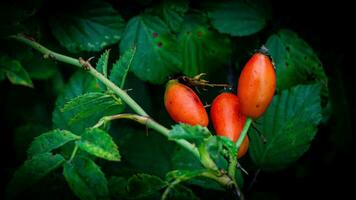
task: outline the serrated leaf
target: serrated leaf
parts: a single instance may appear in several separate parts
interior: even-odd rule
[[[124,108],[124,105],[121,99],[115,97],[111,95],[106,94],[97,92],[92,92],[90,93],[86,93],[75,98],[65,104],[62,110],[64,114],[68,113],[69,118],[68,119],[68,124],[71,125],[80,122],[87,122],[88,126],[92,125],[96,122],[102,117],[107,115],[116,114],[122,112]],[[94,118],[97,120],[88,121],[88,119],[92,119]]]
[[[106,77],[107,77],[108,61],[110,54],[110,50],[111,49],[107,50],[103,53],[101,55],[98,61],[97,60],[96,69],[99,73],[101,73]]]
[[[91,154],[101,158],[113,161],[120,161],[120,156],[117,145],[115,144],[110,135],[106,132],[98,128],[94,128],[96,129],[89,129],[84,132],[81,137],[82,137],[81,140],[77,141],[77,146],[78,144],[79,148]]]
[[[211,5],[209,5],[209,10],[208,15],[211,20],[212,25],[221,33],[227,33],[233,36],[247,36],[258,32],[263,29],[267,25],[267,21],[270,17],[270,8],[266,1],[257,1],[231,0],[229,1],[223,1],[215,2]]]
[[[113,67],[110,74],[110,80],[114,83],[121,88],[123,88],[125,83],[126,77],[131,65],[135,55],[136,51],[136,47],[133,47],[124,52],[120,59],[113,64]]]
[[[190,142],[195,143],[198,147],[203,140],[211,135],[210,131],[205,127],[203,127],[199,125],[193,126],[186,124],[181,123],[173,126],[172,129],[169,134],[169,139],[174,140],[180,139],[184,139]]]
[[[225,35],[220,34],[215,31],[208,28],[208,24],[206,19],[199,15],[186,15],[183,25],[178,35],[178,40],[181,51],[182,64],[180,68],[183,73],[188,76],[194,76],[201,73],[207,73],[211,71],[220,67],[228,61],[231,54],[231,43],[229,38]]]
[[[94,125],[102,116],[95,115],[91,117],[84,121],[79,121],[76,123],[69,123],[70,119],[77,113],[67,112],[62,112],[62,108],[63,108],[65,104],[74,98],[89,92],[100,92],[101,90],[95,79],[84,71],[79,71],[73,75],[66,86],[64,91],[57,99],[52,119],[55,128],[64,129],[72,132],[79,135],[88,127]]]
[[[57,148],[58,148],[67,143],[74,140],[80,139],[80,136],[78,136],[68,131],[64,130],[53,130],[48,132],[47,132],[35,138],[28,150],[28,157],[32,157],[36,155],[49,152]]]
[[[53,155],[50,153],[45,153],[34,156],[30,159],[25,161],[23,165],[16,171],[11,180],[9,184],[7,190],[7,194],[9,198],[13,197],[27,189],[32,185],[39,181],[48,174],[53,171],[59,167],[63,164],[65,160],[62,156],[57,154]]]
[[[268,109],[261,119],[256,123],[256,127],[266,139],[266,143],[265,144],[255,129],[251,129],[249,133],[250,141],[249,152],[254,163],[259,167],[265,170],[275,170],[284,168],[294,162],[308,150],[309,146],[317,131],[317,126],[321,119],[320,90],[320,85],[299,85],[289,90],[285,90],[279,95],[274,97],[273,100]]]
[[[288,89],[296,85],[301,84],[308,84],[317,82],[321,82],[326,89],[327,83],[327,78],[324,71],[320,61],[316,54],[308,44],[303,40],[299,38],[297,34],[289,30],[281,30],[267,39],[266,45],[272,58],[276,68],[277,82],[277,89],[281,90]]]
[[[169,27],[169,28],[175,32],[179,31],[181,26],[184,19],[183,17],[184,15],[187,11],[189,7],[188,4],[190,3],[186,0],[165,0],[160,4],[156,6],[152,9],[147,12],[154,14],[152,15],[157,15],[162,18]]]
[[[71,52],[90,51],[99,51],[111,44],[117,43],[120,39],[125,26],[124,21],[117,11],[108,3],[101,1],[89,1],[82,4],[74,4],[64,12],[60,12],[53,14],[50,18],[50,25],[53,34],[60,43],[63,46]]]
[[[132,62],[131,71],[142,80],[149,81],[157,84],[162,83],[166,80],[167,76],[177,71],[177,68],[180,63],[178,47],[177,48],[176,42],[168,27],[159,17],[143,14],[133,18],[129,21],[120,45],[121,54],[136,45],[136,55]]]
[[[100,167],[95,164],[91,159],[77,156],[71,163],[65,163],[64,168],[63,174],[69,186],[77,197],[81,199],[109,199],[108,184],[106,178],[104,174],[101,170]]]
[[[14,60],[6,56],[0,56],[0,71],[4,71],[2,73],[6,74],[7,77],[11,83],[24,86],[33,87],[33,84],[28,74],[21,64],[18,60]]]

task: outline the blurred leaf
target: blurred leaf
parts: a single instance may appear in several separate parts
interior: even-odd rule
[[[128,193],[132,199],[132,197],[136,198],[140,198],[151,195],[158,192],[165,187],[167,183],[166,183],[158,177],[147,174],[138,174],[133,176],[128,180],[127,187]]]
[[[149,13],[158,16],[165,21],[165,22],[169,27],[169,28],[175,32],[177,32],[180,30],[182,23],[184,19],[183,18],[184,15],[187,11],[189,7],[189,2],[186,0],[164,0],[162,3],[149,10]]]
[[[143,125],[137,125],[133,122],[127,121],[117,122],[116,121],[115,126],[112,126],[110,132],[114,136],[115,140],[120,147],[120,152],[122,155],[122,162],[132,169],[134,169],[140,173],[145,173],[158,176],[160,177],[164,177],[166,173],[172,169],[171,163],[170,161],[175,145],[174,143],[167,140],[167,138],[162,136],[158,133],[152,130],[147,130]]]
[[[52,77],[58,72],[57,65],[53,60],[44,59],[42,55],[37,53],[36,54],[30,49],[29,48],[26,52],[26,56],[21,60],[21,63],[24,67],[28,73],[30,77],[34,79],[38,79],[42,80],[51,78]]]
[[[270,17],[270,8],[266,1],[254,0],[255,1],[235,0],[231,0],[229,1],[219,1],[209,5],[210,9],[209,10],[208,15],[212,22],[212,24],[219,32],[223,33],[227,33],[233,36],[247,36],[258,32],[263,29],[267,25],[267,21]]]
[[[7,76],[11,83],[24,86],[33,87],[33,84],[28,74],[21,64],[18,60],[14,60],[6,56],[2,56],[4,55],[0,56],[0,71]]]
[[[4,37],[25,31],[25,26],[21,23],[25,20],[30,17],[34,15],[42,4],[42,0],[36,0],[34,1],[1,1],[0,4],[0,38]]]
[[[178,47],[174,38],[166,24],[159,18],[151,15],[143,14],[133,18],[129,21],[120,45],[121,54],[131,48],[136,46],[136,54],[133,60],[131,69],[140,79],[158,84],[162,83],[166,80],[167,76],[177,71],[177,66],[180,64]]]
[[[64,91],[57,99],[55,108],[53,112],[52,120],[55,128],[64,129],[72,132],[76,134],[80,135],[84,129],[90,126],[95,124],[102,116],[94,115],[96,116],[91,117],[84,121],[79,121],[76,123],[70,124],[69,121],[76,113],[66,112],[62,112],[62,108],[63,108],[65,104],[74,98],[89,92],[100,92],[101,90],[95,79],[84,71],[79,71],[73,75],[69,81]]]
[[[46,132],[50,130],[49,128],[41,124],[33,123],[27,123],[27,124],[19,126],[15,129],[14,134],[14,146],[18,160],[25,160],[27,157],[26,151],[27,151],[31,143],[35,137],[40,135],[42,133]]]
[[[72,52],[89,51],[99,51],[106,47],[119,41],[125,25],[124,21],[116,10],[108,3],[101,1],[88,1],[78,6],[74,6],[65,11],[67,12],[53,14],[50,18],[50,24],[52,32],[60,44]]]
[[[168,195],[166,199],[167,200],[198,200],[199,198],[194,194],[192,190],[187,187],[186,187],[182,185],[175,185],[171,190]]]
[[[45,176],[59,167],[64,163],[65,159],[60,155],[53,155],[50,153],[45,153],[34,156],[30,159],[25,161],[23,165],[16,171],[8,185],[7,192],[9,199],[13,199],[14,197],[30,187],[32,185],[40,180]]]
[[[63,174],[69,186],[78,198],[83,199],[109,199],[108,184],[105,175],[101,170],[100,167],[95,164],[91,159],[77,156],[71,163],[65,163],[64,168]]]
[[[110,48],[109,50],[105,50],[105,52],[101,54],[101,55],[98,61],[97,60],[96,69],[97,71],[102,74],[106,77],[108,77],[108,63],[110,52]],[[103,90],[107,89],[106,88],[106,87],[101,81],[97,80],[98,83]]]
[[[123,111],[124,107],[122,100],[112,95],[96,92],[89,92],[91,93],[86,93],[75,98],[66,103],[62,109],[63,114],[69,117],[67,122],[69,126],[70,125],[75,124],[79,122],[82,123],[86,123],[88,127],[94,125],[102,117],[110,115],[117,114]]]
[[[174,153],[171,160],[172,161],[173,169],[195,171],[203,170],[204,169],[199,160],[189,152],[184,149],[180,149],[175,152]],[[203,188],[217,190],[225,190],[219,184],[214,181],[211,181],[213,180],[202,177],[197,177],[189,181],[190,184],[197,185]]]
[[[180,182],[183,182],[191,179],[197,176],[200,176],[204,170],[173,170],[175,171],[170,171],[166,176],[166,180],[170,182],[177,180]]]
[[[124,88],[124,86],[127,74],[129,70],[135,55],[136,50],[136,46],[125,51],[118,61],[115,61],[117,62],[113,64],[113,67],[110,74],[110,80],[114,83],[121,88]]]
[[[60,130],[56,129],[58,130],[53,130],[46,133],[44,133],[39,136],[35,138],[28,150],[28,157],[32,157],[39,154],[47,153],[55,149],[60,147],[69,142],[75,140],[80,139],[80,136],[78,136],[68,131],[64,130]]]
[[[320,85],[314,84],[316,85],[300,85],[288,90],[284,90],[281,94],[274,97],[272,102],[265,114],[256,122],[256,128],[263,134],[267,141],[265,144],[255,129],[251,129],[249,133],[250,143],[249,152],[255,164],[259,167],[265,170],[275,170],[284,168],[294,162],[308,150],[309,146],[317,131],[317,126],[321,119],[320,90]]]
[[[210,131],[205,127],[200,126],[200,125],[193,126],[186,124],[182,123],[173,126],[169,134],[169,139],[174,140],[184,139],[190,142],[196,144],[194,145],[199,146],[203,141],[203,140],[211,135]]]
[[[324,89],[327,90],[327,78],[324,71],[320,61],[316,54],[308,44],[303,40],[299,38],[297,34],[289,30],[281,30],[275,34],[270,36],[266,43],[266,45],[269,50],[269,52],[272,57],[275,64],[277,77],[277,89],[281,90],[288,89],[296,85],[301,84],[308,84],[317,82],[321,82]]]
[[[126,198],[128,194],[126,193],[128,192],[127,189],[128,180],[126,178],[122,177],[112,176],[109,180],[108,186],[109,186],[110,195],[112,199],[125,199],[125,196]]]
[[[121,177],[112,177],[109,182],[110,192],[113,199],[156,199],[160,197],[160,190],[166,187],[167,183],[157,176],[153,176],[148,174],[136,174],[128,179]]]
[[[207,22],[208,21],[201,16],[197,15],[186,15],[183,25],[178,34],[178,40],[181,51],[182,63],[181,70],[185,75],[190,76],[194,76],[200,73],[208,72],[219,67],[224,64],[228,61],[231,54],[231,46],[230,39],[225,35],[219,34],[215,31],[209,29]]]
[[[77,141],[77,146],[78,144],[79,148],[89,153],[98,157],[113,161],[120,161],[121,157],[119,153],[117,145],[115,144],[110,135],[106,132],[98,128],[94,128],[96,129],[89,129],[84,132],[81,137],[82,137],[81,140]]]

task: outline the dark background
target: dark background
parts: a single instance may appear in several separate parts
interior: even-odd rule
[[[273,15],[272,24],[268,28],[272,30],[283,27],[293,30],[313,48],[319,57],[329,78],[329,87],[331,100],[333,108],[333,112],[327,124],[321,124],[319,130],[309,150],[296,164],[285,170],[272,173],[261,172],[251,188],[247,187],[252,183],[253,174],[248,178],[245,192],[248,198],[271,199],[306,199],[310,198],[343,199],[352,194],[354,172],[353,137],[352,130],[351,105],[354,91],[351,81],[355,64],[351,62],[354,55],[354,36],[351,29],[355,28],[355,23],[352,16],[355,12],[351,4],[344,1],[316,2],[305,1],[272,1]],[[55,99],[54,95],[42,95],[41,91],[50,90],[46,81],[35,81],[36,88],[32,89],[12,85],[7,81],[2,81],[0,85],[0,131],[1,135],[0,144],[2,154],[1,175],[1,188],[5,187],[15,168],[24,161],[18,158],[14,144],[13,137],[15,128],[28,121],[45,120],[50,121]],[[42,115],[41,109],[45,109],[49,115]]]

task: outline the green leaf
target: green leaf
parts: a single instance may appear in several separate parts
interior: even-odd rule
[[[99,59],[96,65],[96,70],[100,73],[102,73],[106,78],[107,76],[108,61],[110,53],[110,49],[108,50],[107,50],[103,53],[102,54]]]
[[[48,79],[52,77],[58,72],[57,65],[53,60],[45,59],[44,60],[43,55],[42,55],[38,53],[34,53],[32,49],[24,49],[25,57],[21,59],[21,63],[23,67],[24,67],[31,78],[34,79],[44,80]]]
[[[124,21],[116,10],[108,3],[101,1],[89,1],[82,4],[73,5],[64,12],[60,12],[53,14],[50,18],[50,24],[53,34],[60,43],[63,46],[72,52],[89,51],[99,51],[108,46],[118,42],[124,29]]]
[[[112,177],[109,182],[109,186],[111,195],[114,199],[157,199],[160,195],[160,190],[166,187],[167,183],[160,178],[152,175],[139,173],[134,175],[128,179],[121,177]]]
[[[66,112],[61,112],[65,104],[74,98],[89,92],[100,92],[101,90],[95,79],[87,73],[82,71],[78,71],[78,72],[74,74],[71,78],[64,91],[57,99],[55,107],[52,118],[53,123],[55,128],[63,129],[68,130],[74,133],[79,135],[88,127],[96,123],[102,116],[95,115],[83,121],[79,121],[76,123],[69,123],[71,118],[78,113]]]
[[[7,193],[8,197],[14,197],[30,187],[31,186],[39,181],[48,174],[53,171],[59,167],[64,163],[65,159],[60,155],[53,155],[50,153],[45,153],[34,156],[30,159],[25,161],[25,163],[16,171],[11,180],[9,184],[7,189]]]
[[[273,100],[268,109],[261,119],[260,118],[256,124],[256,128],[263,134],[267,141],[265,144],[255,129],[251,129],[249,133],[250,141],[249,152],[255,164],[259,167],[265,170],[275,170],[284,168],[294,162],[308,150],[309,146],[317,131],[317,126],[321,119],[320,90],[320,85],[314,84],[316,85],[299,85],[289,90],[285,90],[279,95],[274,97]]]
[[[143,14],[133,18],[129,21],[120,45],[121,54],[131,48],[136,46],[136,55],[132,62],[131,71],[142,80],[149,81],[157,84],[162,83],[166,80],[167,76],[177,71],[177,68],[180,63],[178,47],[177,48],[176,42],[168,27],[159,17]]]
[[[30,122],[23,125],[17,127],[14,131],[14,148],[16,152],[16,158],[20,160],[24,160],[28,158],[26,150],[27,151],[30,145],[34,138],[38,136],[42,133],[46,132],[50,130],[50,128],[41,124],[32,122]]]
[[[80,136],[78,136],[68,131],[64,130],[60,130],[56,129],[58,130],[53,130],[43,134],[35,138],[28,150],[28,157],[32,157],[36,155],[49,152],[55,149],[60,147],[69,142],[75,140],[80,139]]]
[[[281,30],[268,38],[266,45],[269,50],[269,52],[272,57],[275,64],[277,77],[277,88],[280,90],[288,89],[299,84],[308,84],[317,82],[321,82],[326,89],[327,83],[327,78],[324,71],[320,61],[316,54],[308,44],[303,40],[299,38],[297,34],[289,30]]]
[[[182,64],[180,68],[183,73],[188,76],[194,76],[200,73],[209,72],[220,67],[224,64],[228,62],[231,54],[231,43],[229,38],[225,35],[220,34],[215,31],[208,28],[208,24],[206,19],[201,16],[197,15],[187,15],[184,22],[180,32],[178,34],[178,38],[179,46],[181,50]]]
[[[266,1],[253,1],[233,0],[228,1],[220,1],[213,4],[209,6],[210,8],[208,14],[212,24],[219,32],[223,33],[227,33],[233,36],[247,36],[258,32],[266,26],[267,22],[270,17],[270,8]]]
[[[173,126],[172,129],[169,134],[169,139],[173,140],[184,139],[190,142],[195,143],[198,147],[203,140],[211,135],[210,131],[205,127],[203,127],[199,125],[193,126],[186,124],[181,123]]]
[[[135,55],[136,50],[136,46],[125,51],[118,61],[117,62],[113,64],[113,67],[110,74],[110,80],[114,83],[121,88],[123,88],[125,83],[126,77],[131,65]]]
[[[18,60],[14,60],[6,56],[0,56],[0,71],[4,71],[2,73],[6,74],[11,83],[24,86],[33,87],[33,84],[28,74],[21,64]]]
[[[70,187],[76,196],[81,199],[109,199],[108,184],[106,178],[104,174],[101,170],[99,166],[98,166],[90,159],[82,157],[77,156],[71,163],[65,163],[64,168],[63,174]]]
[[[156,6],[148,12],[151,14],[159,16],[159,17],[165,21],[165,22],[169,27],[169,28],[175,32],[177,32],[180,30],[182,23],[184,19],[183,17],[184,15],[187,11],[189,7],[189,2],[186,0],[165,0],[160,4]]]
[[[174,153],[171,160],[173,166],[171,167],[174,169],[184,170],[189,171],[199,171],[204,169],[199,160],[189,152],[184,149],[180,149],[175,152]],[[219,184],[214,181],[211,181],[213,180],[202,177],[197,177],[189,181],[190,184],[197,185],[204,188],[208,189],[217,190],[225,190]]]
[[[130,168],[140,173],[146,173],[160,177],[164,177],[167,172],[172,170],[172,166],[171,161],[172,154],[176,145],[172,142],[167,140],[167,138],[152,130],[147,130],[143,125],[138,125],[134,122],[127,121],[117,122],[118,123],[113,124],[112,128],[110,132],[113,136],[115,138],[115,142],[119,145],[122,156],[122,164],[124,164]]]
[[[102,54],[97,62],[96,66],[96,70],[100,73],[101,73],[106,77],[108,77],[108,64],[110,52],[110,48],[109,50],[107,50],[103,53]],[[103,90],[107,89],[107,87],[99,80],[97,80],[97,82]]]
[[[167,183],[162,180],[158,177],[147,174],[138,174],[133,176],[128,180],[127,189],[129,194],[131,198],[140,198],[151,195],[155,193],[164,188],[167,184]]]
[[[128,180],[126,178],[122,177],[113,176],[109,179],[108,188],[109,186],[110,195],[112,199],[124,199],[128,196],[127,185]]]
[[[181,182],[186,181],[201,175],[204,170],[176,170],[169,172],[166,176],[166,180],[170,182],[177,180]]]
[[[192,190],[187,187],[186,187],[182,185],[175,185],[171,190],[167,196],[166,200],[199,200],[199,198],[194,194]]]
[[[78,144],[79,148],[91,154],[101,158],[113,161],[120,161],[120,156],[117,145],[115,144],[110,135],[106,132],[98,128],[94,128],[96,129],[89,129],[85,131],[82,135],[82,136],[81,140],[77,141],[77,146]]]
[[[71,125],[80,122],[86,122],[87,126],[94,125],[101,117],[105,116],[119,113],[123,111],[124,105],[121,99],[115,97],[115,96],[107,94],[96,92],[92,92],[90,93],[86,93],[73,99],[64,105],[62,111],[65,115],[70,116],[68,119],[68,124]]]

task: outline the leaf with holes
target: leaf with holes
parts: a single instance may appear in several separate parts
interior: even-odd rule
[[[132,18],[128,23],[120,45],[120,50],[122,54],[132,47],[136,47],[136,53],[132,62],[131,71],[142,80],[149,81],[156,84],[163,83],[169,75],[178,71],[178,66],[180,65],[179,52],[176,42],[168,27],[159,17],[144,14]]]
[[[114,83],[121,88],[123,88],[125,83],[126,77],[131,65],[135,55],[136,49],[136,47],[134,47],[129,49],[125,52],[123,54],[117,62],[113,64],[113,67],[110,74],[110,80]]]
[[[74,4],[67,8],[66,12],[62,12],[54,13],[50,18],[50,25],[53,34],[60,44],[72,52],[89,51],[99,51],[111,44],[117,43],[120,39],[125,26],[124,21],[116,10],[108,3],[101,1],[89,1],[82,4],[73,2]]]
[[[265,170],[275,170],[287,167],[289,165],[294,162],[308,150],[309,146],[317,131],[317,126],[321,119],[320,90],[320,85],[317,84],[313,85],[299,85],[288,90],[284,90],[280,95],[274,97],[272,102],[265,114],[256,122],[256,129],[258,129],[265,138],[267,142],[265,143],[255,129],[251,129],[249,133],[250,141],[249,152],[255,164],[259,167]]]
[[[34,139],[28,150],[28,156],[31,157],[35,156],[35,155],[49,152],[55,149],[60,147],[69,142],[72,141],[80,139],[80,136],[78,136],[68,131],[64,130],[60,130],[56,129],[58,130],[53,130],[46,133],[42,134]]]
[[[51,172],[60,167],[66,160],[60,155],[53,155],[50,153],[41,154],[34,156],[28,160],[16,171],[7,187],[7,194],[10,200],[14,198],[14,197],[30,187],[32,185],[36,183]]]
[[[289,30],[280,30],[275,34],[271,35],[268,39],[266,45],[273,60],[276,68],[277,82],[277,88],[280,90],[287,89],[299,84],[308,84],[318,82],[322,83],[324,88],[326,89],[327,83],[327,78],[324,71],[320,61],[316,54],[308,44],[303,40],[299,38],[297,34]]]
[[[106,178],[104,174],[101,170],[100,167],[95,164],[91,159],[83,157],[78,156],[70,163],[65,163],[64,168],[63,174],[69,186],[77,197],[81,199],[109,199],[108,184]]]
[[[208,24],[206,19],[199,15],[187,15],[184,22],[180,32],[178,34],[178,38],[179,46],[181,49],[182,64],[180,68],[183,73],[188,76],[194,76],[198,74],[203,73],[210,72],[227,63],[231,54],[231,43],[229,38],[225,35],[220,34],[215,31],[208,28]]]
[[[255,1],[232,0],[228,1],[222,1],[214,2],[213,4],[207,5],[208,9],[208,15],[211,20],[212,24],[219,32],[223,33],[227,33],[233,36],[247,36],[256,33],[265,27],[270,16],[270,8],[266,1]]]
[[[114,142],[110,135],[106,132],[98,128],[94,128],[96,129],[87,129],[82,135],[80,140],[76,142],[80,149],[81,149],[91,154],[104,159],[114,161],[120,161],[120,156],[117,145]]]

